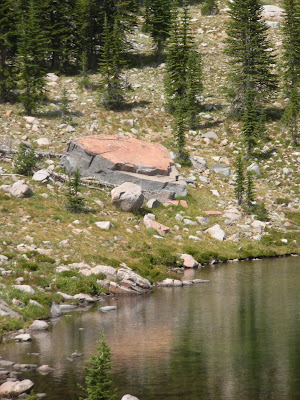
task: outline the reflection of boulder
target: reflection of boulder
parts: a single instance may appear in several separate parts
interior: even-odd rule
[[[187,193],[187,185],[185,181],[179,179],[179,175],[169,154],[167,149],[163,146],[157,143],[151,143],[132,138],[122,137],[115,135],[100,135],[98,136],[92,136],[75,139],[69,142],[66,152],[61,159],[61,163],[67,173],[73,173],[77,167],[83,177],[93,177],[114,185],[119,185],[125,182],[132,182],[142,187],[143,191],[154,193],[173,193],[177,196],[185,196]]]

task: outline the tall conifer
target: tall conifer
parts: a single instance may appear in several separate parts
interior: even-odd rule
[[[18,64],[20,72],[19,77],[20,77],[19,86],[21,90],[20,100],[27,114],[31,114],[37,107],[40,100],[44,98],[45,94],[45,82],[44,77],[46,69],[45,68],[45,61],[48,43],[41,26],[41,10],[34,0],[30,0],[27,12],[23,11],[21,15],[20,30],[20,36],[18,46]]]
[[[13,100],[15,97],[14,91],[16,87],[15,55],[16,35],[16,14],[12,0],[2,0],[0,4],[0,101],[4,101],[4,102]]]
[[[299,126],[300,114],[300,97],[298,87],[300,80],[300,4],[298,0],[284,0],[284,7],[285,9],[283,31],[284,36],[284,54],[283,56],[285,68],[284,78],[285,76],[286,91],[289,99],[287,107],[283,116],[283,121],[287,126],[289,128],[292,139],[295,144],[300,144],[300,130]]]
[[[229,77],[232,99],[232,110],[240,116],[244,111],[246,106],[246,95],[248,88],[253,91],[258,102],[262,105],[264,105],[276,88],[276,77],[272,71],[272,67],[275,62],[273,53],[270,50],[270,45],[267,36],[267,32],[268,28],[261,16],[262,10],[262,6],[259,0],[234,0],[229,3],[229,9],[230,20],[227,27],[227,32],[228,38],[226,39],[227,45],[226,53],[231,59],[231,73]]]
[[[155,43],[157,53],[161,54],[162,51],[166,44],[166,41],[170,34],[172,26],[173,12],[173,4],[172,0],[145,0],[144,4],[145,6],[145,25],[146,29],[151,35]]]

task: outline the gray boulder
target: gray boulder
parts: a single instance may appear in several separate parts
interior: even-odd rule
[[[46,169],[42,169],[38,171],[32,176],[32,179],[37,182],[45,182],[49,179],[50,175],[50,172]]]
[[[227,165],[223,164],[214,163],[210,168],[210,170],[215,172],[219,174],[225,175],[226,176],[230,176],[231,172],[229,167]]]
[[[4,185],[0,186],[0,190],[1,189],[7,192],[16,197],[21,198],[27,198],[32,196],[33,194],[33,192],[31,188],[26,184],[25,184],[23,180],[20,180],[11,185]]]
[[[207,169],[207,165],[206,160],[202,157],[196,156],[192,156],[194,157],[190,157],[191,162],[193,167],[197,169],[200,172],[202,172],[206,170]]]
[[[144,196],[142,190],[140,186],[130,182],[125,182],[111,191],[112,203],[114,205],[121,208],[124,211],[130,212],[139,210],[143,206]]]
[[[225,232],[220,228],[219,224],[217,224],[212,227],[206,230],[205,232],[209,233],[211,237],[220,241],[224,241],[226,237]]]
[[[40,331],[47,330],[49,326],[47,322],[46,321],[36,320],[35,320],[30,327],[30,330],[35,331]]]
[[[139,400],[138,398],[132,395],[128,394],[127,394],[123,396],[121,400]]]
[[[55,318],[56,318],[62,315],[62,311],[58,305],[54,302],[52,302],[50,312],[52,317]]]

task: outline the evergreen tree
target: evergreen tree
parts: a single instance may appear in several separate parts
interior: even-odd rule
[[[215,15],[219,12],[216,0],[205,0],[203,6],[201,7],[201,11],[202,15]]]
[[[195,128],[197,120],[196,118],[200,106],[199,97],[203,88],[202,81],[202,62],[200,54],[195,49],[193,37],[190,27],[190,19],[187,7],[184,7],[182,15],[175,22],[167,53],[165,84],[165,90],[168,110],[172,113],[176,112],[178,104],[184,105],[185,115],[190,128]]]
[[[251,155],[253,148],[256,143],[257,139],[264,136],[265,132],[264,114],[263,113],[255,102],[256,102],[255,94],[254,90],[249,88],[246,92],[245,107],[244,112],[242,116],[243,125],[242,126],[242,132],[244,136],[244,141],[246,145],[248,155]]]
[[[170,34],[172,26],[173,12],[173,4],[172,0],[144,0],[145,10],[145,30],[150,33],[155,43],[157,53],[160,55]]]
[[[255,208],[255,203],[254,205],[255,199],[255,195],[253,178],[253,174],[252,172],[248,170],[247,172],[246,181],[245,195],[246,201],[246,208],[249,213],[251,213],[253,212]]]
[[[284,15],[283,34],[284,41],[283,42],[284,55],[285,73],[285,78],[287,89],[288,94],[290,93],[293,86],[299,84],[300,74],[300,4],[298,0],[284,0],[284,7],[285,11]]]
[[[236,179],[235,194],[239,205],[243,204],[242,203],[245,190],[245,185],[244,170],[244,166],[242,158],[242,157],[239,153],[239,155],[236,162]]]
[[[66,208],[71,212],[79,213],[84,211],[85,205],[85,199],[81,196],[80,191],[80,184],[81,178],[80,173],[78,167],[74,172],[73,176],[69,177],[69,180],[67,186],[67,197]]]
[[[52,70],[68,73],[73,71],[76,66],[77,47],[76,36],[76,30],[75,7],[76,0],[43,0],[43,14],[42,16],[43,28],[45,36],[49,38],[49,50],[48,61]]]
[[[45,60],[47,51],[48,41],[44,35],[41,25],[41,11],[34,0],[30,0],[27,12],[22,11],[20,26],[20,36],[18,46],[18,65],[20,72],[19,77],[20,79],[19,84],[20,90],[21,88],[20,100],[27,114],[30,114],[37,108],[39,101],[45,97],[45,83],[44,76],[46,71],[45,66]]]
[[[175,116],[174,129],[176,149],[176,158],[178,162],[184,165],[190,165],[190,162],[188,154],[185,149],[185,142],[186,144],[185,136],[187,129],[186,118],[186,114],[184,105],[183,101],[178,103],[176,109]]]
[[[110,376],[110,371],[112,367],[111,357],[111,353],[109,348],[105,341],[103,332],[100,339],[97,343],[96,349],[96,353],[91,355],[90,359],[88,361],[88,366],[85,367],[85,371],[87,375],[85,379],[86,388],[81,387],[88,396],[84,398],[80,398],[80,400],[111,400],[115,399],[115,392],[112,388],[112,382]]]
[[[232,72],[229,77],[231,89],[231,94],[233,99],[232,106],[232,111],[241,116],[246,108],[246,94],[249,88],[252,90],[256,100],[262,107],[270,97],[276,88],[276,77],[272,71],[272,67],[275,63],[273,54],[270,50],[270,45],[267,38],[267,32],[268,28],[261,17],[262,10],[262,6],[259,0],[234,0],[229,3],[230,11],[229,10],[230,19],[227,29],[227,46],[226,53],[231,59]]]
[[[200,106],[200,101],[199,99],[203,89],[202,78],[202,59],[200,54],[196,50],[192,49],[189,54],[187,65],[187,69],[186,84],[187,85],[186,92],[187,90],[186,100],[187,116],[189,128],[193,129],[197,127],[197,116],[199,112]]]
[[[29,146],[24,143],[19,144],[19,149],[14,158],[14,172],[18,174],[25,175],[31,175],[32,171],[36,164],[37,160],[35,153],[35,150],[33,146]]]
[[[107,23],[111,31],[117,20],[120,36],[124,45],[126,38],[126,33],[131,32],[137,21],[138,2],[135,0],[76,0],[77,29],[78,35],[77,43],[80,57],[84,52],[87,56],[88,66],[89,69],[94,70],[98,67],[99,60],[101,59],[101,48],[103,47],[105,38],[105,23]]]
[[[116,21],[111,31],[107,18],[105,18],[105,23],[103,39],[104,43],[103,44],[101,56],[100,71],[104,77],[104,83],[105,87],[102,93],[100,102],[106,109],[115,110],[121,109],[125,104],[124,92],[122,85],[121,71],[125,64],[123,57],[123,41],[118,26],[118,22]]]
[[[16,14],[14,4],[11,0],[2,0],[0,4],[0,101],[6,102],[7,101],[11,101],[15,99],[16,80],[15,61],[16,30]]]
[[[297,85],[293,85],[289,97],[289,102],[287,106],[283,115],[283,123],[288,127],[290,131],[291,137],[295,145],[300,145],[300,126],[299,128],[300,122],[300,97]]]
[[[283,122],[288,126],[292,139],[297,146],[300,142],[299,122],[300,116],[300,100],[298,87],[300,79],[300,4],[298,0],[284,0],[284,4],[285,10],[283,31],[284,39],[284,56],[283,54],[285,69],[285,75],[284,73],[287,94],[289,99],[288,105],[283,116]]]

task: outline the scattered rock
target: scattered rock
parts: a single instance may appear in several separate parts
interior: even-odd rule
[[[21,198],[27,198],[32,196],[33,194],[33,192],[31,188],[26,184],[25,184],[23,180],[20,180],[11,185],[4,185],[0,186],[0,190],[1,189],[7,192],[16,197]]]
[[[138,398],[132,395],[128,394],[127,394],[123,396],[121,400],[139,400]]]
[[[107,312],[115,310],[117,310],[117,307],[115,306],[102,306],[104,307],[100,307],[99,310],[103,312]]]
[[[264,5],[263,8],[262,16],[267,19],[270,18],[274,18],[278,19],[279,18],[283,15],[284,11],[281,7],[273,5]]]
[[[150,199],[146,204],[147,207],[151,209],[157,208],[158,207],[162,204],[159,200],[155,199]]]
[[[187,254],[181,254],[180,258],[184,261],[183,262],[184,267],[189,268],[196,268],[200,265],[199,264],[191,255]]]
[[[256,174],[257,175],[261,174],[260,173],[260,169],[259,166],[257,162],[253,162],[250,166],[247,167],[247,171],[250,171]]]
[[[50,173],[47,169],[44,169],[37,171],[32,177],[33,180],[39,182],[46,182],[49,178],[51,174]]]
[[[192,156],[194,157],[190,157],[191,162],[193,167],[197,169],[200,172],[202,172],[206,170],[207,168],[207,164],[206,160],[202,157],[196,156]]]
[[[179,287],[183,286],[183,285],[182,281],[178,280],[174,279],[176,280],[170,278],[166,278],[166,279],[162,281],[157,283],[157,286],[160,287]]]
[[[153,219],[153,214],[146,214],[144,217],[144,223],[147,229],[152,229],[156,230],[159,235],[163,235],[163,236],[170,231],[170,228],[159,223],[154,220],[155,219],[155,215]]]
[[[220,241],[226,240],[225,239],[226,236],[224,231],[220,228],[219,224],[217,224],[212,227],[206,230],[205,232],[209,233],[211,237]]]
[[[51,316],[51,317],[56,318],[61,316],[62,315],[62,311],[58,305],[54,302],[52,302],[50,310]]]
[[[210,218],[208,217],[203,217],[199,216],[201,217],[196,217],[196,220],[202,225],[208,225],[210,221]]]
[[[38,366],[37,370],[40,374],[45,375],[46,375],[54,371],[54,368],[53,368],[48,365],[43,365],[39,367]]]
[[[26,293],[30,294],[34,294],[36,293],[34,289],[29,285],[13,285],[14,288]]]
[[[223,164],[214,163],[210,168],[210,170],[215,172],[219,174],[225,175],[226,176],[230,176],[231,172],[229,167],[227,165]]]
[[[143,206],[144,196],[142,190],[140,186],[130,182],[125,182],[111,191],[112,203],[114,205],[121,208],[123,211],[132,212],[137,211]]]
[[[20,335],[16,335],[14,338],[16,341],[25,342],[31,341],[32,339],[30,334],[18,334]]]
[[[45,146],[49,146],[50,144],[50,142],[48,138],[40,138],[36,140],[36,143],[39,144],[37,145],[41,147]]]
[[[235,207],[232,206],[228,208],[223,215],[223,217],[233,222],[240,220],[242,217],[242,213]]]
[[[49,326],[47,322],[46,321],[36,320],[35,320],[32,324],[29,329],[33,331],[38,331],[47,330]]]
[[[111,222],[109,221],[98,221],[100,222],[95,222],[96,226],[103,230],[110,230],[113,226]]]
[[[214,132],[212,131],[210,131],[202,135],[202,137],[211,139],[216,140],[217,140],[219,139],[218,135]]]

